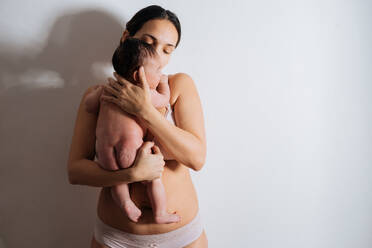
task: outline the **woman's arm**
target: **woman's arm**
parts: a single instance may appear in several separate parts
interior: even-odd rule
[[[139,115],[151,132],[157,139],[177,161],[196,171],[200,170],[204,165],[206,157],[206,137],[204,125],[204,119],[200,99],[195,85],[191,77],[183,73],[177,73],[169,83],[172,94],[176,94],[176,100],[174,104],[174,110],[176,126],[173,125],[164,118],[154,107],[150,106],[146,107]]]
[[[124,183],[128,183],[145,180],[149,180],[160,177],[164,164],[163,157],[158,147],[154,147],[155,154],[151,154],[151,148],[154,143],[148,142],[143,144],[143,145],[137,153],[137,156],[133,166],[129,168],[116,171],[110,171],[103,169],[93,160],[95,155],[95,130],[98,116],[87,112],[84,107],[85,97],[94,89],[93,86],[86,91],[80,103],[78,111],[73,135],[70,147],[69,157],[67,166],[68,168],[68,176],[70,184],[76,184],[100,187],[106,187]]]
[[[177,161],[195,170],[200,170],[205,163],[206,153],[206,142],[202,107],[196,87],[192,79],[187,74],[179,73],[173,76],[169,83],[172,94],[176,94],[174,106],[175,119],[177,126],[170,124],[156,109],[151,103],[150,98],[150,90],[148,85],[143,67],[139,68],[139,85],[134,85],[120,76],[116,72],[114,75],[118,81],[108,77],[109,85],[104,85],[104,89],[110,96],[102,96],[102,100],[114,103],[126,112],[136,115],[149,129],[154,136],[158,139],[163,146],[167,148]]]

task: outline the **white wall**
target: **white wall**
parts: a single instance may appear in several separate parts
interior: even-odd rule
[[[4,1],[0,2],[0,138],[0,248],[27,247],[88,247],[93,226],[98,188],[68,185],[66,164],[76,111],[82,93],[88,86],[98,82],[102,74],[92,69],[109,60],[125,23],[139,9],[155,2],[179,15],[182,26],[182,40],[165,72],[185,72],[192,76],[197,85],[202,101],[206,124],[208,147],[207,163],[199,173],[192,172],[209,241],[210,247],[302,248],[367,248],[372,246],[372,181],[371,129],[372,63],[372,1],[267,1],[168,1],[52,1]]]

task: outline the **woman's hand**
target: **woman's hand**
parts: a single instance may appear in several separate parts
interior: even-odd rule
[[[130,167],[132,171],[133,181],[137,182],[140,181],[150,181],[160,177],[164,169],[165,161],[164,163],[164,158],[158,146],[155,145],[154,142],[149,141],[145,141],[142,145],[138,150],[134,163],[132,167]],[[154,152],[152,154],[152,146]]]
[[[107,101],[115,104],[120,107],[123,111],[137,116],[142,114],[143,110],[152,105],[151,100],[150,89],[146,79],[145,72],[143,66],[141,66],[138,72],[139,76],[139,82],[138,86],[126,80],[119,75],[114,71],[114,75],[117,81],[112,78],[108,78],[109,84],[104,86],[104,93],[107,93],[101,96],[101,100]]]

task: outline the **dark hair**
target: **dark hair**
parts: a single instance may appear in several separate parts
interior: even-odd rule
[[[129,37],[122,41],[116,49],[112,57],[112,63],[115,71],[121,76],[132,83],[137,84],[133,78],[133,73],[138,70],[141,65],[143,65],[145,59],[151,57],[157,56],[157,53],[153,46],[141,40],[136,38]]]
[[[151,5],[140,10],[128,21],[126,25],[126,29],[128,30],[130,36],[134,36],[135,34],[147,21],[155,19],[165,19],[170,21],[175,27],[178,33],[178,39],[175,47],[177,47],[180,41],[181,37],[181,28],[180,23],[178,17],[174,13],[169,10],[165,10],[165,9],[157,5]]]

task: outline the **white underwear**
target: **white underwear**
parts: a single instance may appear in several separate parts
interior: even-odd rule
[[[201,236],[203,230],[203,226],[199,211],[192,221],[182,227],[166,233],[143,235],[128,233],[117,229],[103,223],[97,215],[94,230],[94,236],[96,241],[111,248],[142,248],[146,247],[153,248],[181,248],[191,243]]]

